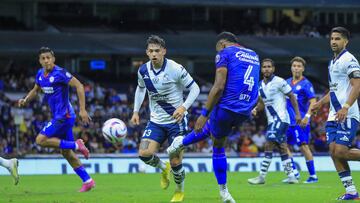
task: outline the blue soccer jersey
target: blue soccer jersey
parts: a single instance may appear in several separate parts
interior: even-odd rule
[[[224,67],[228,70],[226,84],[222,95],[218,103],[218,107],[225,109],[238,113],[249,115],[253,107],[256,105],[258,96],[258,86],[260,66],[259,58],[257,54],[253,51],[249,49],[239,46],[229,46],[220,51],[216,56],[216,68]]]
[[[287,79],[287,83],[291,86],[293,94],[294,94],[297,99],[298,103],[299,110],[302,118],[304,117],[308,110],[310,104],[309,101],[310,99],[315,98],[315,94],[313,86],[311,82],[304,77],[301,80],[295,84],[293,82],[293,78],[291,78]],[[290,125],[296,125],[296,121],[295,116],[296,116],[295,111],[293,107],[289,98],[287,100],[287,108],[290,118]]]
[[[72,75],[64,69],[56,65],[51,72],[46,75],[43,68],[39,70],[36,76],[36,84],[41,87],[42,91],[44,94],[44,102],[47,102],[50,108],[52,115],[53,119],[74,118],[75,114],[74,110],[69,100],[69,86],[68,84],[72,77]]]

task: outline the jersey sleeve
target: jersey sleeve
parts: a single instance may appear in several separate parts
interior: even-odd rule
[[[184,67],[180,67],[180,70],[178,76],[178,80],[184,87],[189,88],[194,82],[193,78],[192,77],[187,71]]]
[[[68,84],[69,82],[72,78],[73,77],[71,73],[70,74],[67,70],[63,69],[61,70],[60,70],[58,75],[57,76],[58,82]]]
[[[36,85],[40,86],[40,80],[39,82],[41,75],[41,70],[39,70],[36,75],[35,80],[35,84],[38,84]]]
[[[145,83],[141,74],[140,73],[140,69],[138,72],[138,86],[141,88],[145,88]]]
[[[360,71],[360,67],[358,62],[355,57],[352,57],[344,63],[344,68],[346,72],[346,73],[348,76],[355,71]]]
[[[312,99],[316,97],[315,92],[313,86],[309,81],[307,85],[306,86],[306,90],[305,88],[306,95],[308,99]]]
[[[228,63],[228,59],[227,56],[224,51],[220,51],[216,56],[215,58],[215,62],[216,68],[225,67],[227,68]]]
[[[292,90],[291,86],[283,79],[282,78],[279,84],[281,86],[279,87],[281,92],[284,94],[289,94]]]

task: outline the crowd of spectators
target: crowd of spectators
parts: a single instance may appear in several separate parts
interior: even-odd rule
[[[137,153],[139,143],[144,129],[147,123],[149,116],[148,99],[145,100],[140,111],[141,125],[135,126],[129,122],[132,115],[133,103],[135,89],[134,86],[130,85],[127,92],[120,93],[111,88],[104,88],[100,84],[84,84],[86,98],[87,110],[92,119],[91,125],[84,127],[81,123],[78,117],[73,130],[74,138],[82,138],[92,153]],[[49,109],[47,105],[42,103],[41,95],[35,99],[25,108],[21,109],[17,108],[17,102],[6,97],[4,93],[4,88],[20,91],[28,91],[33,85],[34,78],[22,76],[9,76],[0,78],[0,152],[10,155],[19,155],[45,153],[55,153],[59,150],[38,147],[35,142],[36,136],[51,117]],[[258,153],[264,151],[266,125],[266,121],[263,114],[258,118],[254,118],[241,126],[234,128],[231,134],[228,138],[226,149],[227,152],[247,157],[257,156]],[[325,123],[327,116],[327,107],[324,107],[318,115],[313,117],[311,124],[311,133],[312,137],[310,145],[314,152],[327,152],[325,129]],[[108,119],[114,117],[121,119],[127,123],[128,131],[127,137],[120,143],[114,145],[105,141],[102,135],[101,130],[102,124]],[[208,153],[212,151],[212,140],[209,138],[187,148],[187,152],[202,152]],[[190,131],[194,126],[196,119],[200,114],[202,106],[202,102],[198,102],[188,110],[189,121],[188,126]],[[75,90],[70,90],[71,100],[76,113],[78,111],[78,99]],[[360,148],[360,135],[355,140],[354,145]],[[161,153],[167,148],[167,143],[160,150]],[[295,146],[293,151],[299,151],[299,147]],[[16,136],[17,132],[19,141],[17,146]]]

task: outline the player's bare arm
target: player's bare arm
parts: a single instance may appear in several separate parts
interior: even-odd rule
[[[143,88],[139,86],[138,85],[135,92],[134,105],[134,109],[133,114],[131,120],[132,124],[137,125],[139,125],[140,124],[139,113],[138,113],[140,109],[146,94],[146,88]]]
[[[202,115],[197,119],[194,130],[197,132],[200,132],[205,124],[208,118],[209,114],[222,95],[225,85],[227,77],[227,68],[223,67],[219,67],[216,71],[215,81],[213,86],[209,93],[207,101],[205,105],[205,107],[208,112],[206,116]]]
[[[190,91],[188,95],[186,100],[185,101],[181,106],[177,108],[173,114],[173,118],[180,124],[187,110],[193,103],[198,96],[200,92],[200,89],[196,82],[195,82],[191,85],[190,90]]]
[[[316,114],[318,110],[319,110],[321,106],[329,103],[330,101],[330,92],[328,92],[324,97],[319,100],[319,101],[312,105],[311,110],[311,112],[312,114]]]
[[[73,76],[69,82],[69,85],[76,88],[77,95],[79,100],[79,109],[80,107],[79,116],[80,116],[82,121],[85,125],[89,124],[90,120],[90,118],[86,110],[85,105],[85,93],[84,88],[80,81],[76,78],[74,77]]]
[[[309,104],[310,102],[308,110],[304,117],[305,118],[302,118],[300,125],[300,126],[305,127],[308,123],[311,116],[311,111],[312,107],[316,102],[316,98],[313,98],[309,100]]]
[[[39,87],[36,83],[33,88],[27,95],[25,98],[21,99],[18,101],[18,105],[19,107],[23,107],[24,106],[34,98],[41,90],[40,85]]]
[[[344,121],[346,118],[348,113],[348,109],[352,106],[355,101],[359,96],[360,82],[360,78],[351,78],[350,80],[351,88],[352,86],[351,91],[348,98],[346,102],[343,106],[336,114],[336,120],[339,122],[344,122]],[[354,71],[359,73],[355,73],[359,75],[360,75],[360,71]]]
[[[301,117],[300,112],[298,107],[298,103],[296,98],[292,92],[288,93],[287,95],[290,99],[291,103],[294,108],[296,114],[295,118],[296,120],[296,124],[300,124],[301,120]]]
[[[256,106],[254,108],[251,113],[252,113],[253,116],[257,116],[257,113],[263,110],[265,107],[264,103],[261,97],[258,97],[258,101]]]

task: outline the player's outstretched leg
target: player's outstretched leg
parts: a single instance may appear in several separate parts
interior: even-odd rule
[[[177,136],[172,143],[167,149],[167,153],[171,155],[172,154],[176,154],[178,153],[185,147],[198,142],[207,138],[210,136],[209,127],[209,121],[208,121],[203,128],[203,129],[201,132],[197,133],[194,131],[191,132],[184,137],[182,136]]]
[[[139,157],[145,164],[158,168],[162,171],[161,173],[160,186],[162,189],[166,189],[169,187],[170,179],[170,173],[171,167],[169,162],[165,162],[161,161],[159,157],[156,155],[154,154],[150,156],[142,156],[140,155]]]
[[[184,169],[182,164],[179,164],[179,165],[172,167],[172,171],[174,178],[174,182],[176,183],[176,187],[175,192],[171,200],[171,202],[182,202],[184,198],[184,187],[185,173],[185,169]]]
[[[85,192],[89,191],[93,188],[95,187],[95,182],[90,176],[87,172],[77,156],[72,150],[61,150],[61,153],[66,160],[67,160],[74,170],[76,174],[80,177],[83,183],[81,188],[80,188],[79,192]]]
[[[213,167],[214,171],[220,190],[220,196],[223,202],[230,203],[235,203],[235,201],[229,192],[227,186],[227,160],[224,147],[221,148],[213,147],[213,158],[212,156],[213,163]]]
[[[14,184],[17,185],[19,181],[18,166],[18,160],[15,158],[9,160],[4,158],[0,157],[0,165],[4,167],[9,171],[12,176],[14,180]]]
[[[248,179],[248,183],[253,184],[263,184],[265,183],[265,179],[268,171],[268,169],[271,163],[272,159],[272,153],[271,151],[267,151],[266,153],[265,151],[265,157],[261,164],[261,168],[258,176],[257,177]]]

